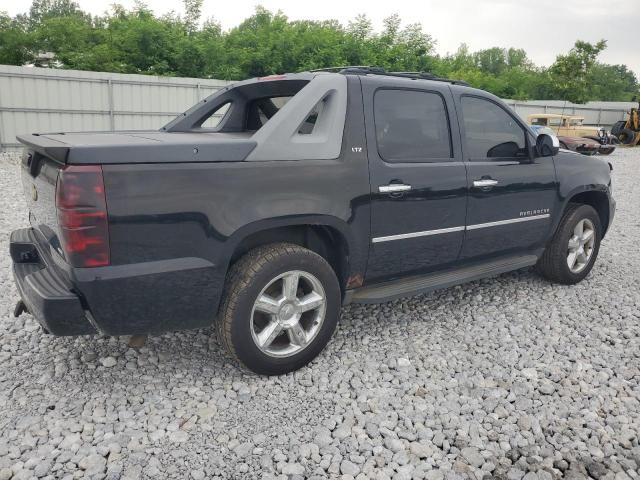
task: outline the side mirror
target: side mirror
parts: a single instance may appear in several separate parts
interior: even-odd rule
[[[559,141],[556,136],[542,133],[537,136],[536,141],[536,157],[543,157],[554,156],[558,154],[559,150]]]

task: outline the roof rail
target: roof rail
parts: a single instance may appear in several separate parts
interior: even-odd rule
[[[311,70],[311,72],[331,72],[344,74],[367,75],[376,75],[398,77],[412,79],[419,79],[435,81],[446,82],[454,85],[469,86],[467,82],[460,80],[455,80],[438,77],[428,72],[413,72],[391,71],[387,71],[383,68],[370,66],[337,66]]]
[[[335,67],[331,67],[321,68],[309,70],[309,72],[334,72],[339,73],[343,70],[348,69],[369,69],[374,67],[366,66],[337,66]]]

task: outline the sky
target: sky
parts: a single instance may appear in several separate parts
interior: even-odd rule
[[[259,4],[272,11],[280,10],[292,20],[303,19],[323,20],[336,19],[345,25],[358,14],[364,13],[373,21],[375,30],[382,30],[382,19],[397,12],[405,23],[421,23],[425,31],[437,41],[436,50],[441,54],[455,51],[462,42],[466,43],[473,51],[494,46],[524,48],[533,62],[544,67],[550,65],[558,53],[567,52],[577,39],[593,42],[603,39],[608,40],[608,47],[599,58],[602,63],[625,64],[640,77],[640,0],[397,0],[381,2],[370,0],[324,0],[320,1],[278,0],[204,0],[202,18],[215,17],[226,30],[231,28],[253,13],[255,6]],[[103,14],[114,2],[129,8],[134,5],[134,0],[76,0],[84,10],[94,14]],[[181,0],[143,0],[157,15],[172,11],[183,14]],[[31,0],[0,0],[0,11],[5,10],[11,15],[28,11]]]

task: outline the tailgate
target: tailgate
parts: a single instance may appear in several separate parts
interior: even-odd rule
[[[56,184],[59,171],[64,167],[64,163],[45,154],[41,150],[29,145],[25,150],[21,162],[21,175],[24,193],[29,212],[29,221],[32,227],[39,231],[49,244],[62,256],[63,254],[58,237],[56,202]]]

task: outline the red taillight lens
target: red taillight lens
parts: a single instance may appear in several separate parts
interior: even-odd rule
[[[106,198],[102,170],[101,166],[75,166],[71,165],[66,167],[59,172],[56,188],[56,205],[61,244],[66,254],[68,262],[75,267],[94,267],[110,265],[109,237]]]

